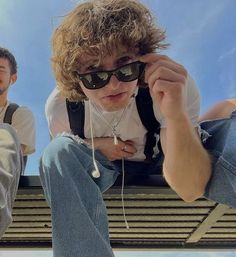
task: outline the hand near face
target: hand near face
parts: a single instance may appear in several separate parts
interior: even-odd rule
[[[150,53],[152,54],[147,54],[141,57],[139,60],[146,63],[145,72],[145,82],[147,82],[150,89],[150,93],[154,101],[160,108],[161,112],[165,119],[171,119],[171,120],[180,118],[184,114],[186,113],[185,108],[185,90],[187,78],[188,74],[185,68],[168,57],[164,55],[154,54],[156,53]]]
[[[135,152],[137,151],[133,144],[133,142],[129,140],[125,141],[118,139],[118,143],[116,146],[114,143],[114,138],[112,137],[106,137],[104,138],[94,138],[94,141],[95,149],[99,150],[103,153],[102,154],[106,156],[108,160],[112,161],[117,160],[124,158],[132,157]],[[91,144],[91,140],[90,139],[86,139],[85,141],[90,144]]]

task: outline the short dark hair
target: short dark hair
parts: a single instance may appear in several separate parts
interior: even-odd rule
[[[11,74],[13,74],[17,73],[17,63],[14,56],[8,49],[0,47],[0,58],[3,58],[8,60],[10,65]]]

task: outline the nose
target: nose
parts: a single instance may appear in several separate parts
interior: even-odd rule
[[[119,88],[121,82],[117,79],[117,77],[113,74],[110,79],[108,85],[107,83],[107,87],[109,87],[109,88],[114,90],[118,88]]]

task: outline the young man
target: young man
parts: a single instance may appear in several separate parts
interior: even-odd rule
[[[52,140],[42,156],[40,167],[41,180],[52,212],[53,240],[54,256],[109,257],[114,256],[109,243],[108,225],[105,205],[102,198],[102,193],[114,184],[118,175],[159,173],[158,168],[162,159],[156,142],[150,163],[145,155],[147,131],[141,120],[136,102],[142,86],[147,86],[152,98],[154,115],[160,126],[160,142],[164,154],[163,175],[171,187],[186,201],[192,201],[203,195],[211,174],[211,158],[203,146],[199,137],[198,117],[199,113],[199,94],[194,82],[183,66],[164,56],[155,52],[166,47],[164,34],[154,23],[150,12],[140,3],[134,0],[94,0],[79,4],[63,21],[53,35],[53,51],[52,64],[58,87],[49,97],[46,107],[46,112],[51,136],[55,137],[59,132],[66,132]],[[72,101],[84,102],[84,120],[83,131],[85,139],[70,134],[70,127],[67,114],[65,97]],[[202,132],[205,140],[208,133]]]
[[[21,172],[24,168],[23,158],[22,157],[32,153],[35,149],[35,125],[33,116],[30,110],[25,107],[18,107],[12,115],[11,125],[4,123],[4,118],[10,102],[8,100],[8,91],[11,85],[15,83],[17,79],[17,64],[14,57],[7,49],[0,47],[0,239],[12,220],[11,212],[18,186],[19,177]]]

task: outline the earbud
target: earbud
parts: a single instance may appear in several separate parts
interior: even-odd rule
[[[96,170],[93,170],[91,174],[92,174],[93,178],[99,178],[100,177],[100,173],[99,170],[95,169]]]
[[[100,176],[100,172],[97,166],[97,164],[95,160],[93,160],[94,168],[94,169],[91,173],[94,178],[99,178]]]

